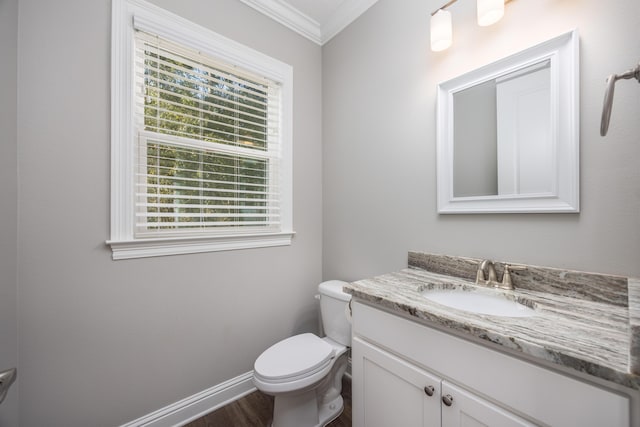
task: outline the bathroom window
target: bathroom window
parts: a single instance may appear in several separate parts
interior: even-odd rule
[[[292,235],[291,200],[291,108],[292,68],[150,4],[137,0],[113,0],[112,84],[112,212],[110,245],[115,259],[285,245],[290,244]]]

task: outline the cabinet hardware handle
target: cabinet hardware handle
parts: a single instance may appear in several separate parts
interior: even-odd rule
[[[424,387],[424,390],[427,396],[433,396],[435,389],[433,386],[429,385]]]
[[[442,397],[442,402],[447,406],[451,406],[453,402],[453,397],[449,394],[446,395]]]

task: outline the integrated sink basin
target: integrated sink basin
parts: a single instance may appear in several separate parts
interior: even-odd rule
[[[469,286],[453,284],[435,284],[431,285],[421,286],[418,290],[423,297],[436,303],[460,310],[480,314],[504,317],[530,317],[536,315],[533,304],[525,300],[518,301],[514,296],[505,292],[489,289],[484,289],[473,286]]]

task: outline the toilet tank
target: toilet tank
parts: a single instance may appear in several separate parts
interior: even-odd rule
[[[348,305],[352,295],[343,292],[342,287],[348,283],[337,280],[332,280],[320,283],[318,287],[320,295],[320,308],[322,323],[326,336],[339,343],[346,346],[351,346],[351,325],[350,320],[347,316],[349,315],[349,309]]]

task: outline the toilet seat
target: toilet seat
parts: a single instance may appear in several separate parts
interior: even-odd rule
[[[263,382],[274,384],[292,382],[314,376],[320,372],[330,369],[335,353],[334,347],[322,339],[310,333],[305,333],[288,338],[275,344],[263,352],[256,361],[254,367],[254,375]]]

